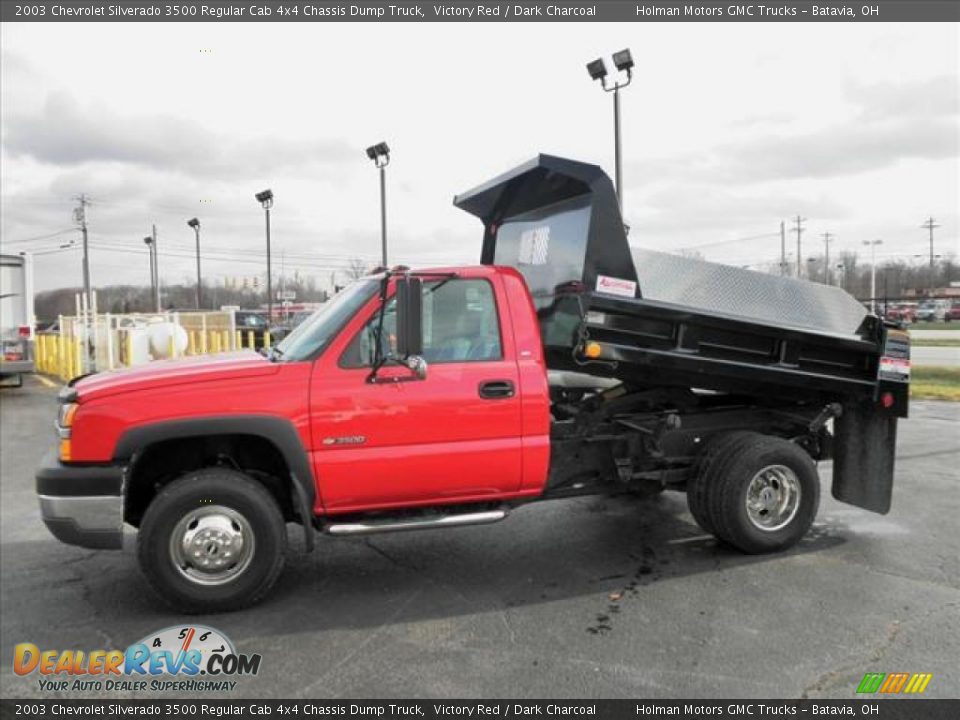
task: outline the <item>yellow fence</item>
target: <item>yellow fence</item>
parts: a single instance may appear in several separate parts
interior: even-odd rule
[[[236,329],[233,312],[197,312],[156,315],[104,315],[84,317],[60,317],[59,332],[43,332],[36,335],[34,350],[35,364],[38,371],[66,381],[84,373],[134,366],[159,360],[260,348],[271,345],[270,333]]]

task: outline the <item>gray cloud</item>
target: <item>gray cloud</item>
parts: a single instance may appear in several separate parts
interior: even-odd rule
[[[848,91],[852,100],[861,106],[861,115],[866,119],[882,119],[912,117],[952,117],[960,114],[960,77],[953,75],[944,75],[908,84],[896,83],[884,83],[867,85],[859,84],[850,84]]]
[[[646,210],[630,221],[634,229],[630,239],[637,241],[644,240],[655,244],[662,237],[682,238],[686,235],[712,235],[719,228],[739,228],[738,234],[742,236],[765,233],[775,233],[780,219],[796,213],[799,207],[812,217],[831,220],[843,219],[848,213],[844,206],[828,196],[801,197],[794,193],[782,194],[757,193],[735,194],[721,187],[701,185],[679,185],[648,192],[638,191],[631,203]],[[697,243],[682,240],[678,248]]]
[[[319,164],[340,164],[354,159],[358,150],[345,143],[327,140],[288,141],[274,136],[243,140],[231,140],[191,120],[165,115],[122,117],[95,105],[83,107],[69,94],[57,93],[48,97],[41,110],[35,114],[10,114],[5,123],[4,147],[11,157],[28,157],[51,165],[70,166],[91,162],[116,162],[206,177],[248,177]]]
[[[952,121],[941,119],[918,119],[911,121],[899,120],[852,124],[800,136],[771,136],[720,148],[705,172],[720,181],[761,181],[788,178],[818,178],[845,175],[880,169],[907,158],[940,159],[956,156],[960,148],[957,127]]]
[[[927,81],[904,85],[887,84],[851,86],[850,98],[859,108],[857,115],[846,124],[827,127],[804,134],[796,134],[787,129],[777,132],[771,131],[746,140],[722,144],[707,153],[662,159],[634,165],[632,173],[649,178],[690,182],[752,183],[786,179],[835,177],[881,169],[907,159],[943,159],[960,156],[960,129],[956,117],[960,111],[958,77],[943,76]],[[784,118],[781,124],[786,128],[788,121]]]

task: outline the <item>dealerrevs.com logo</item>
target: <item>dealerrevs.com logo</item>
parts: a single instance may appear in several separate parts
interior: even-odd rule
[[[237,686],[236,676],[256,676],[261,666],[261,654],[237,654],[232,642],[221,632],[207,625],[170,626],[147,636],[123,650],[42,650],[34,643],[21,643],[15,646],[13,667],[15,674],[23,676],[37,674],[39,690],[52,692],[75,691],[113,691],[124,692],[157,691],[231,691]]]

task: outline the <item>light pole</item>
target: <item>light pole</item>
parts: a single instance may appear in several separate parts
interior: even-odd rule
[[[390,150],[386,142],[381,142],[377,144],[369,147],[366,150],[367,157],[372,160],[379,171],[380,181],[381,211],[381,233],[382,255],[382,266],[385,270],[388,266],[387,241],[386,210],[385,169],[390,161]]]
[[[871,247],[871,303],[875,314],[877,313],[876,290],[876,247],[884,243],[880,238],[872,241],[862,241],[862,245]]]
[[[840,286],[842,289],[846,289],[847,279],[847,268],[845,263],[839,263],[835,266],[840,272],[841,282]]]
[[[155,302],[156,300],[156,271],[154,253],[153,236],[146,236],[143,240],[148,249],[150,265],[150,274],[151,300]]]
[[[269,189],[265,190],[255,194],[255,198],[259,201],[265,211],[266,231],[266,248],[267,270],[266,286],[268,305],[268,315],[267,322],[269,327],[272,320],[272,305],[273,301],[272,294],[271,267],[271,248],[270,225],[270,210],[273,205],[273,192]]]
[[[195,230],[196,250],[196,263],[197,275],[196,298],[196,306],[198,310],[201,309],[202,291],[200,249],[200,223],[198,218],[193,218],[187,221],[187,225]]]
[[[634,63],[629,49],[625,49],[613,54],[612,59],[618,72],[626,72],[626,78],[625,82],[616,81],[612,87],[607,87],[607,69],[603,59],[599,58],[587,64],[587,70],[592,80],[600,80],[603,88],[607,92],[612,92],[614,100],[614,131],[615,153],[615,183],[618,200],[622,215],[623,207],[621,133],[621,123],[619,91],[629,85],[632,80],[632,70]]]

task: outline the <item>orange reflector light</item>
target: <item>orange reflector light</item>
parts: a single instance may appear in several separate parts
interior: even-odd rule
[[[601,357],[602,352],[602,347],[599,343],[593,342],[588,342],[584,348],[584,355],[589,358],[593,359]]]
[[[894,402],[894,397],[891,393],[887,392],[882,395],[881,400],[882,404],[884,408],[889,408],[893,406]]]
[[[71,460],[72,448],[70,439],[61,439],[59,443],[59,459],[63,462],[68,462]]]

